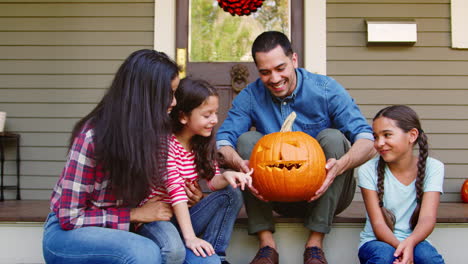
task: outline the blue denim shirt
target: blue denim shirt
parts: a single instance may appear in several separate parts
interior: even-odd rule
[[[293,131],[302,131],[315,138],[320,131],[327,128],[334,128],[340,130],[353,144],[357,139],[364,138],[373,140],[372,130],[351,96],[339,83],[332,78],[325,76],[311,73],[299,67],[296,71],[297,79],[297,86],[291,95],[285,98],[279,98],[272,96],[269,90],[265,87],[260,79],[250,84],[238,94],[234,100],[226,118],[219,130],[216,137],[218,148],[225,145],[236,147],[238,137],[249,130],[253,125],[256,130],[264,135],[279,131],[283,122],[292,111],[296,112],[297,116],[293,126]]]

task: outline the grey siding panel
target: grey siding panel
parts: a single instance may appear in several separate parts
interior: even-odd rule
[[[133,17],[146,16],[151,17],[155,15],[153,11],[154,5],[151,3],[83,3],[78,2],[74,3],[49,3],[45,2],[39,3],[30,3],[26,4],[22,3],[3,3],[0,10],[0,16],[7,17],[77,17]]]
[[[147,45],[153,41],[153,32],[72,32],[36,32],[30,31],[28,32],[0,32],[0,45],[19,45],[17,46],[28,45],[54,46],[61,45],[105,45],[114,46],[118,45],[137,46]]]
[[[98,60],[74,61],[41,60],[40,60],[5,60],[0,62],[0,71],[4,74],[76,74],[112,74],[116,72],[122,61],[102,61]]]
[[[340,3],[344,4],[355,3],[366,3],[373,2],[373,4],[437,4],[446,3],[444,4],[450,3],[450,0],[410,0],[412,1],[406,0],[380,0],[376,1],[370,0],[329,0],[328,3]]]
[[[67,146],[67,145],[70,135],[69,133],[38,133],[24,132],[20,135],[22,135],[22,145],[25,146],[43,146],[62,147]],[[36,164],[39,165],[41,164]]]
[[[445,106],[445,105],[440,106],[436,105],[410,105],[418,114],[421,119],[430,119],[451,120],[455,120],[468,121],[468,105],[464,106],[450,105]],[[377,105],[361,105],[365,102],[358,102],[361,106],[361,110],[364,114],[370,118],[374,116],[379,110],[389,105],[398,104],[388,100],[387,104]],[[449,131],[453,128],[449,127],[445,127],[445,131]],[[464,130],[468,129],[466,126]]]
[[[468,60],[466,61],[432,61],[429,63],[425,61],[345,61],[328,61],[329,70],[328,73],[332,75],[399,75],[397,76],[406,75],[466,75],[468,67]]]
[[[327,46],[366,46],[367,37],[367,33],[363,32],[358,32],[354,33],[350,32],[331,32],[327,34]],[[427,47],[450,47],[451,43],[450,36],[451,38],[450,32],[418,32],[417,36],[418,40],[414,47],[424,46]],[[404,49],[410,48],[406,46]]]
[[[58,17],[49,17],[41,18],[41,23],[37,24],[37,18],[19,17],[0,17],[0,30],[11,31],[42,31],[46,29],[49,31],[153,31],[153,17]]]
[[[153,47],[154,0],[148,0],[24,0],[20,1],[2,0],[0,4],[0,111],[7,111],[6,131],[21,133],[21,171],[22,195],[23,199],[49,199],[53,187],[65,164],[70,133],[75,123],[92,110],[110,84],[117,69],[126,57],[135,50]],[[16,165],[14,161],[16,153],[12,145],[8,145],[6,152],[6,165],[7,183],[15,183]],[[7,198],[14,198],[14,191],[7,191]]]
[[[20,75],[2,75],[1,77],[0,88],[26,88],[30,89],[65,88],[69,89],[78,88],[108,88],[112,82],[113,74],[95,75],[74,75],[70,74],[68,75],[64,74],[58,75],[53,74],[47,75],[22,74]]]
[[[465,50],[454,50],[447,47],[421,47],[416,49],[412,48],[408,48],[404,49],[400,47],[330,47],[328,50],[330,54],[327,59],[330,61],[350,61],[361,60],[365,57],[367,61],[419,61],[417,62],[426,61],[466,61],[463,55]]]
[[[48,133],[61,132],[66,132],[70,133],[74,125],[80,118],[25,118],[27,119],[19,118],[9,118],[6,124],[6,128],[11,131],[15,131],[20,133],[23,132],[44,132]]]
[[[66,156],[68,151],[68,147],[35,147],[21,146],[21,156],[22,160],[27,161],[65,161]],[[6,157],[11,160],[14,160],[15,151],[12,149],[8,149],[6,152]]]
[[[419,76],[366,76],[366,78],[362,78],[362,76],[335,76],[335,78],[342,83],[346,83],[346,88],[351,89],[409,89],[422,89],[426,90],[439,89],[455,89],[466,90],[468,82],[468,76],[464,75],[465,76],[424,76],[424,79]],[[330,47],[329,50],[333,50]]]
[[[15,103],[2,103],[2,108],[8,113],[7,122],[7,126],[11,121],[16,123],[9,127],[10,130],[21,124],[23,122],[33,122],[33,120],[26,120],[23,118],[69,118],[82,117],[92,110],[95,104],[50,104],[52,103],[45,104],[29,103],[25,104]]]
[[[366,32],[366,22],[361,18],[329,18],[327,21],[327,26],[328,32]],[[418,32],[445,32],[448,27],[450,27],[450,18],[418,18],[418,25],[417,23]]]
[[[396,104],[441,105],[467,105],[468,90],[414,90],[416,89],[408,90],[385,90],[381,89],[375,90],[370,89],[368,90],[351,90],[350,93],[357,102],[364,102],[367,104],[374,104],[378,105],[391,103]]]
[[[327,72],[347,88],[360,107],[369,122],[378,110],[393,104],[408,104],[418,112],[424,129],[428,135],[430,147],[430,155],[444,162],[446,166],[443,201],[460,201],[460,189],[468,167],[468,50],[452,50],[450,38],[450,0],[328,0],[327,5]],[[366,19],[384,20],[407,19],[415,19],[418,29],[418,40],[414,46],[367,46]],[[356,193],[355,199],[362,200],[361,195]]]
[[[145,48],[149,50],[153,46],[98,46],[91,49],[86,46],[38,46],[33,49],[29,46],[4,46],[0,51],[0,57],[12,60],[52,60],[50,59],[62,60],[119,60],[134,51]]]
[[[64,161],[47,162],[45,161],[23,161],[21,164],[21,176],[28,176],[33,177],[48,176],[55,177],[60,174],[65,165]],[[14,161],[6,161],[5,164],[5,168],[9,171],[8,175],[12,176],[15,175],[15,171],[16,165]],[[33,187],[35,186],[30,186]]]
[[[339,17],[346,18],[355,17],[360,18],[364,17],[369,18],[433,18],[450,18],[450,6],[447,4],[435,4],[413,3],[410,0],[403,4],[385,3],[381,3],[377,0],[372,2],[364,3],[337,4],[329,3],[327,6],[327,13],[333,17]]]
[[[0,92],[0,102],[35,103],[97,103],[102,97],[107,89],[23,89],[19,90],[7,89],[2,89]]]

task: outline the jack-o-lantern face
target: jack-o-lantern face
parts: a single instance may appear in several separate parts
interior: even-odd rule
[[[326,160],[322,149],[319,144],[315,139],[303,132],[277,132],[262,137],[253,148],[250,160],[250,167],[254,169],[253,176],[253,185],[266,200],[273,201],[300,201],[309,200],[321,186],[325,178],[326,174],[325,166]]]

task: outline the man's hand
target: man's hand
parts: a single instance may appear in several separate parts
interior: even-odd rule
[[[219,151],[222,155],[227,166],[237,171],[247,173],[250,171],[249,166],[249,161],[247,160],[243,160],[235,150],[230,146],[222,146],[219,150]]]
[[[333,182],[337,175],[341,174],[342,172],[340,174],[341,168],[341,161],[333,158],[328,160],[325,166],[325,168],[327,172],[326,177],[321,187],[317,190],[315,194],[308,202],[311,202],[316,200],[322,196],[328,189]]]
[[[186,181],[185,184],[184,189],[187,195],[188,199],[188,206],[191,207],[198,203],[203,197],[203,194],[200,186],[199,185],[198,181],[194,181],[192,182]]]
[[[147,223],[155,221],[169,221],[173,214],[172,208],[169,204],[162,202],[160,197],[154,197],[146,202],[142,207],[136,208],[132,208],[130,212],[130,222],[135,223]]]
[[[376,154],[376,150],[374,149],[372,140],[364,139],[357,139],[351,147],[348,152],[344,155],[338,160],[332,158],[328,160],[325,167],[327,172],[327,175],[325,181],[315,194],[308,202],[311,202],[316,200],[324,194],[333,182],[337,175],[341,175],[347,170],[356,168],[371,158]]]
[[[269,202],[269,201],[265,199],[253,185],[247,189],[249,189],[249,190],[252,194],[254,196],[258,199],[264,202]]]

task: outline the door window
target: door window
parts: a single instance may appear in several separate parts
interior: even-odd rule
[[[290,39],[290,0],[267,0],[263,1],[263,5],[255,12],[247,16],[233,16],[219,7],[217,0],[191,0],[189,10],[189,47],[188,51],[189,61],[194,62],[248,62],[252,61],[250,50],[254,40],[262,31],[274,30],[284,32]]]

